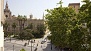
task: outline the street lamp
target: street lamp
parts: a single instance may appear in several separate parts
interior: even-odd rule
[[[32,51],[32,39],[31,41],[31,51]]]
[[[13,36],[10,35],[10,43]]]
[[[13,51],[14,51],[14,43],[13,45]]]
[[[11,41],[11,35],[10,37],[10,43]]]
[[[52,37],[51,39],[51,51],[52,49]]]
[[[13,51],[14,51],[14,42],[13,44]]]
[[[52,49],[52,37],[51,39],[51,51]],[[51,34],[47,35],[50,36],[51,36]]]

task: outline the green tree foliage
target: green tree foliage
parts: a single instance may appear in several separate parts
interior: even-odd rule
[[[26,50],[22,48],[20,51],[24,51]]]
[[[44,24],[40,24],[38,25],[37,26],[37,30],[39,34],[40,38],[44,36],[45,32],[45,28]]]
[[[23,29],[24,29],[25,21],[26,23],[27,19],[25,15],[24,15],[22,19],[23,23],[22,24]]]
[[[44,36],[45,32],[45,28],[44,24],[39,24],[39,26],[38,24],[36,28],[38,28],[34,31],[32,31],[32,35],[33,34],[35,38],[42,38]]]
[[[15,33],[16,23],[14,22],[12,25],[13,31],[15,35]]]
[[[32,31],[32,35],[33,34],[35,38],[41,38],[41,36],[38,31]]]
[[[84,44],[89,44],[90,47],[86,48],[85,46],[85,50],[86,51],[86,50],[91,51],[91,42],[90,44],[91,40],[91,1],[89,0],[84,0],[81,2],[85,3],[81,6],[80,11],[78,15],[79,23],[81,24],[86,23],[87,28],[85,28],[89,31],[84,31],[84,34],[82,34],[86,37],[84,37],[85,41]]]
[[[4,37],[7,37],[8,35],[8,31],[7,30],[9,25],[10,24],[6,22],[3,24],[4,30]]]
[[[85,1],[82,1],[86,3],[82,5],[78,14],[77,15],[74,11],[74,9],[66,7],[62,7],[62,2],[60,1],[59,3],[60,5],[61,6],[53,9],[47,10],[49,9],[45,10],[49,13],[45,15],[46,19],[47,22],[48,26],[48,27],[51,32],[51,34],[52,34],[50,38],[51,38],[53,44],[56,46],[63,48],[65,47],[72,48],[73,51],[91,51],[91,47],[88,47],[91,46],[91,38],[90,40],[91,36],[90,33],[91,31],[89,32],[88,33],[88,28],[90,31],[91,29],[90,29],[91,25],[90,27],[91,23],[91,18],[90,20],[91,16],[91,12],[90,7],[91,9],[91,4],[90,0],[83,0]],[[85,24],[83,23],[87,23],[87,25],[83,25]],[[83,27],[85,26],[85,28]],[[88,46],[86,46],[87,44]]]
[[[19,35],[19,39],[24,40],[29,40],[35,37],[32,35],[32,31],[29,29],[25,29],[27,30],[23,30]]]
[[[19,29],[21,32],[22,28],[22,16],[20,15],[19,14],[17,19],[19,22],[19,27],[20,25]]]
[[[69,31],[73,26],[71,24],[75,25],[74,22],[75,24],[74,20],[75,22],[75,13],[73,9],[72,8],[64,7],[57,7],[59,8],[50,9],[52,10],[47,10],[48,14],[46,15],[47,23],[51,32],[53,38],[51,39],[53,39],[53,43],[57,46],[59,46],[64,47],[68,45],[68,42],[67,44],[68,40],[68,35],[67,31]]]
[[[30,29],[26,29],[25,32],[26,32],[26,36],[25,36],[27,40],[29,40],[35,37],[34,36],[32,33],[32,30]]]
[[[35,38],[39,38],[43,37],[43,36],[45,33],[45,28],[44,24],[38,24],[36,28],[36,31],[33,27],[33,23],[30,23],[24,30],[30,29],[32,31],[30,32]]]
[[[12,26],[13,29],[17,28],[16,27],[16,23],[13,23]]]
[[[19,31],[20,31],[18,35],[18,38],[22,38],[20,39],[24,38],[19,35],[22,35],[22,33],[24,29],[25,22],[27,19],[25,15],[24,16],[20,15],[19,14],[17,19],[19,23],[18,26],[19,24]]]
[[[3,25],[6,31],[8,29],[9,23],[5,22]]]
[[[19,26],[20,32],[24,29],[25,22],[27,19],[25,15],[24,16],[20,15],[19,14],[17,19],[19,22],[19,24],[20,28]]]
[[[33,23],[32,23],[28,24],[28,26],[24,29],[31,29],[32,31],[33,27]]]
[[[37,30],[38,30],[40,34],[44,34],[45,28],[43,24],[39,24],[38,26],[37,24]]]

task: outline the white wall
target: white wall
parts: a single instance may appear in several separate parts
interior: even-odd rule
[[[1,0],[0,1],[0,23],[1,21]],[[0,25],[1,27],[1,22]]]
[[[0,51],[4,51],[4,37],[3,26],[1,26],[1,21],[4,15],[3,9],[4,11],[3,5],[4,7],[4,2],[3,1],[5,0],[0,0]]]

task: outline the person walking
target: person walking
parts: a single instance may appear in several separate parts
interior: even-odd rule
[[[34,51],[37,51],[37,47],[36,47]]]
[[[35,39],[34,42],[35,44]]]
[[[38,44],[37,45],[38,47]]]
[[[42,49],[42,44],[41,47]]]

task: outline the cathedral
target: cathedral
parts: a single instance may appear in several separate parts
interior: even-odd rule
[[[17,16],[17,17],[15,15],[12,15],[12,13],[9,8],[9,10],[8,3],[6,2],[5,9],[4,9],[4,14],[6,18],[6,20],[5,20],[5,24],[7,24],[4,26],[4,31],[7,31],[7,32],[13,32],[14,31],[14,28],[11,26],[14,24],[17,26],[15,27],[15,32],[19,32],[20,31],[20,28],[22,26],[23,28],[26,28],[29,25],[32,24],[33,25],[33,30],[36,30],[37,25],[40,25],[41,24],[44,25],[44,15],[43,15],[43,19],[32,19],[33,18],[33,15],[30,15],[30,18],[26,18],[26,21],[22,21],[21,25],[20,25],[20,22],[18,18],[20,15]],[[24,15],[23,17],[25,17]],[[6,26],[7,25],[7,26]]]

